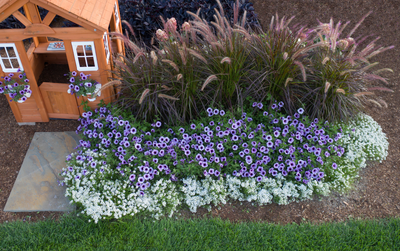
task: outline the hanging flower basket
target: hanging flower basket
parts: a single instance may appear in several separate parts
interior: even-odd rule
[[[29,90],[30,92],[25,92],[24,96],[22,97],[18,100],[16,101],[19,103],[23,103],[31,96],[31,92],[30,87],[31,86],[28,86],[27,90]]]
[[[19,103],[23,103],[24,102],[31,96],[32,92],[30,89],[29,81],[30,80],[26,78],[26,74],[18,69],[17,71],[18,75],[18,78],[12,78],[16,74],[12,73],[5,77],[1,77],[4,79],[4,82],[0,81],[0,94],[7,94],[11,98],[10,101],[14,101]]]
[[[69,89],[66,91],[70,94],[76,94],[77,97],[81,96],[86,97],[87,95],[88,99],[88,100],[92,102],[96,100],[97,96],[101,96],[100,87],[101,89],[101,84],[89,78],[91,74],[85,75],[82,71],[78,76],[77,72],[74,71],[64,75],[69,75],[69,83],[70,81]],[[92,97],[92,95],[97,93],[96,97]]]
[[[95,85],[96,88],[94,92],[92,93],[87,93],[87,97],[88,101],[92,102],[96,100],[97,96],[101,96],[101,92],[100,90],[102,85],[99,83]],[[94,93],[95,95],[97,92],[97,95],[93,97]]]

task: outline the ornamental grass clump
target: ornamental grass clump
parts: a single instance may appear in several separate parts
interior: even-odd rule
[[[270,25],[266,31],[260,30],[255,34],[252,35],[250,56],[251,60],[255,62],[256,67],[250,71],[252,77],[250,95],[256,100],[262,101],[270,94],[275,100],[279,100],[285,102],[285,109],[289,114],[293,114],[301,105],[300,100],[301,96],[297,91],[299,85],[308,79],[303,61],[308,55],[309,51],[320,46],[322,43],[310,43],[313,39],[310,34],[311,32],[304,27],[302,27],[293,32],[288,26],[291,21],[294,17],[290,18],[287,22],[284,16],[280,21],[277,13],[275,21],[273,16]]]
[[[366,102],[371,102],[381,107],[387,106],[385,102],[378,98],[374,98],[374,94],[373,90],[390,91],[390,89],[382,87],[373,87],[372,82],[377,80],[389,84],[385,79],[377,75],[380,72],[387,71],[394,72],[390,69],[386,68],[368,74],[367,71],[379,63],[370,63],[369,59],[378,54],[394,47],[395,46],[381,47],[378,50],[372,51],[375,46],[375,42],[379,37],[372,41],[363,50],[357,50],[359,46],[366,38],[366,37],[358,41],[350,37],[361,23],[371,12],[370,12],[362,18],[344,39],[340,39],[340,35],[349,22],[348,22],[341,28],[341,21],[337,23],[335,28],[332,18],[329,23],[321,23],[314,29],[318,36],[314,42],[323,43],[323,45],[312,50],[307,57],[304,62],[308,78],[304,83],[299,85],[299,90],[301,103],[305,105],[306,110],[311,117],[332,121],[347,120],[362,111]]]
[[[164,85],[168,90],[169,96],[164,97],[172,103],[178,115],[177,121],[186,123],[191,120],[197,118],[199,115],[210,102],[210,98],[204,93],[200,91],[200,87],[205,77],[205,73],[200,70],[198,66],[205,60],[197,51],[198,44],[196,35],[192,29],[192,25],[187,22],[183,23],[179,32],[177,29],[176,19],[172,18],[165,21],[162,19],[164,26],[164,30],[157,30],[157,38],[161,51],[160,60],[171,81]]]
[[[210,24],[196,14],[188,13],[195,19],[182,24],[182,28],[178,32],[177,21],[173,18],[163,21],[164,29],[155,33],[160,48],[140,48],[126,37],[122,37],[130,51],[124,59],[116,59],[116,74],[122,81],[122,94],[116,103],[123,109],[130,109],[135,116],[150,122],[157,118],[171,125],[183,124],[199,117],[202,110],[209,106],[232,111],[243,108],[243,102],[249,97],[259,102],[264,101],[268,95],[272,95],[273,100],[282,101],[288,114],[292,115],[302,106],[310,117],[333,122],[338,122],[352,118],[363,110],[365,102],[371,102],[379,106],[388,106],[383,100],[373,97],[373,90],[390,90],[386,88],[370,86],[374,80],[388,82],[377,74],[383,71],[393,71],[386,68],[370,73],[366,72],[379,63],[369,63],[370,58],[393,47],[380,48],[372,52],[376,39],[367,45],[365,49],[357,51],[358,45],[366,39],[356,40],[350,37],[368,14],[359,22],[346,38],[340,40],[340,35],[348,23],[341,27],[340,21],[335,27],[332,18],[329,24],[322,23],[313,29],[288,27],[292,19],[273,17],[267,31],[259,30],[254,32],[245,28],[245,18],[238,15],[239,2],[235,4],[232,25],[227,19],[222,8],[216,11],[215,21]]]
[[[217,1],[221,10],[216,11],[215,20],[210,26],[207,21],[201,18],[196,14],[189,12],[195,19],[191,22],[193,31],[200,36],[197,40],[199,47],[198,53],[205,59],[199,62],[199,66],[202,71],[206,73],[207,78],[200,90],[209,93],[213,98],[213,104],[221,104],[227,109],[235,109],[243,98],[243,89],[247,87],[246,83],[249,83],[249,71],[253,66],[254,62],[248,59],[249,53],[249,43],[251,36],[249,32],[245,27],[246,10],[241,21],[239,18],[239,1],[234,4],[234,11],[233,24],[230,23],[225,16],[221,3]]]
[[[184,23],[181,32],[177,30],[176,22],[174,18],[164,21],[164,30],[158,30],[156,35],[161,48],[140,48],[126,37],[122,37],[126,43],[129,49],[125,56],[116,60],[116,74],[121,81],[121,96],[117,99],[116,104],[123,109],[127,109],[131,111],[137,119],[141,119],[150,122],[157,118],[169,124],[181,124],[199,116],[200,112],[208,105],[209,99],[200,89],[201,82],[204,81],[205,74],[200,71],[194,66],[199,65],[201,60],[204,60],[195,49],[195,34],[191,32],[189,23]]]
[[[136,119],[147,121],[152,121],[157,117],[168,123],[174,123],[178,120],[179,116],[172,102],[174,98],[171,96],[170,89],[167,85],[172,82],[172,74],[166,70],[165,65],[160,59],[162,53],[158,50],[153,50],[149,53],[147,48],[138,47],[135,43],[129,40],[127,37],[115,32],[115,35],[124,41],[127,49],[125,55],[114,58],[115,68],[114,72],[120,82],[119,87],[120,96],[115,100],[115,105],[124,110],[130,111]],[[169,99],[164,97],[172,97]]]
[[[250,39],[250,35],[244,28],[244,17],[239,23],[239,2],[235,4],[234,17],[235,27],[231,26],[226,19],[222,7],[217,14],[213,23],[215,29],[195,14],[191,13],[197,19],[182,24],[182,28],[178,32],[176,20],[172,18],[166,21],[162,19],[164,29],[157,30],[156,37],[160,48],[141,48],[124,36],[115,34],[126,43],[128,50],[126,57],[115,58],[116,74],[121,81],[121,95],[115,103],[123,109],[129,109],[136,117],[150,122],[157,117],[169,124],[183,124],[199,117],[200,113],[207,107],[211,105],[236,109],[238,103],[245,98],[241,95],[242,83],[245,87],[248,82],[245,78],[252,63],[247,59],[248,51],[246,39]]]

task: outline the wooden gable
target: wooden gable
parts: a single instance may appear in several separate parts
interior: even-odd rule
[[[108,27],[114,10],[114,6],[117,0],[0,0],[0,22],[4,20],[11,15],[28,2],[30,2],[44,8],[53,13],[63,17],[79,25],[100,34],[108,31]]]

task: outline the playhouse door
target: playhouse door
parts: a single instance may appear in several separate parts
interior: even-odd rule
[[[78,119],[80,114],[79,111],[75,95],[68,94],[67,91],[69,85],[64,83],[57,83],[43,82],[39,87],[40,91],[42,95],[49,118],[74,119]]]

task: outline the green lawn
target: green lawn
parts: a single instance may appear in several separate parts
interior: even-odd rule
[[[236,224],[218,219],[206,220],[177,220],[165,219],[155,222],[151,220],[139,219],[126,220],[118,222],[107,221],[96,224],[92,222],[88,223],[87,218],[81,218],[69,216],[55,222],[50,220],[36,223],[13,222],[0,225],[0,250],[398,250],[400,246],[400,218],[365,221],[352,220],[342,223],[330,223],[317,225],[308,223],[281,225],[262,223],[244,223]]]

